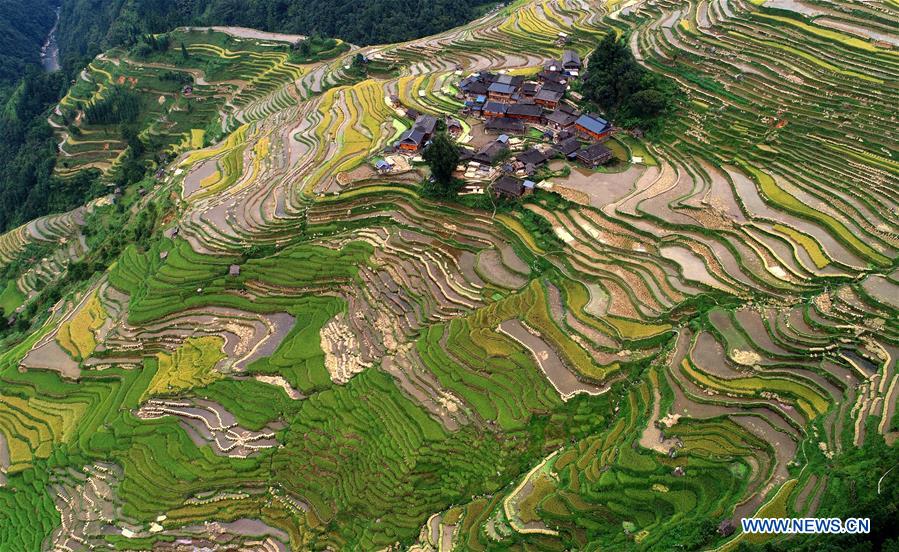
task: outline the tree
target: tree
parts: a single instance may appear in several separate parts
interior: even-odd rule
[[[184,43],[185,42],[181,42],[180,46],[182,58],[187,60],[190,56],[190,55]]]
[[[601,41],[589,58],[589,65],[583,81],[583,93],[585,98],[599,108],[619,126],[637,126],[650,131],[661,128],[662,117],[673,110],[675,96],[679,93],[676,85],[670,80],[660,75],[649,72],[636,61],[625,41],[616,39],[613,33],[609,33]]]
[[[452,175],[459,161],[459,153],[452,139],[444,132],[437,133],[431,143],[424,152],[423,156],[430,168],[433,180],[426,188],[426,192],[435,196],[447,198],[454,196],[458,190],[458,183]]]

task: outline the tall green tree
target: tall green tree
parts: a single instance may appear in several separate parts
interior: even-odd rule
[[[426,192],[432,195],[445,198],[454,196],[458,192],[459,182],[453,178],[453,173],[459,161],[459,152],[453,140],[444,131],[436,134],[431,143],[424,152],[423,156],[431,170],[433,180],[426,188]]]
[[[677,86],[671,80],[647,70],[636,61],[625,40],[617,39],[613,33],[609,33],[601,41],[597,47],[589,57],[588,69],[583,79],[583,94],[586,99],[597,106],[618,125],[629,127],[637,126],[650,131],[660,128],[665,116],[673,111],[676,97],[679,93]]]

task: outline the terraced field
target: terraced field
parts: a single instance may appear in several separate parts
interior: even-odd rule
[[[108,51],[91,64],[54,114],[62,142],[58,170],[72,172],[94,166],[113,176],[123,145],[109,129],[85,127],[73,137],[61,115],[123,85],[141,96],[144,136],[157,135],[173,158],[133,209],[167,205],[148,246],[129,245],[110,268],[55,304],[46,323],[0,356],[0,544],[13,550],[97,547],[174,550],[177,542],[222,549],[471,550],[504,549],[734,549],[749,536],[715,532],[721,522],[756,515],[811,515],[821,510],[835,458],[875,440],[894,444],[899,433],[899,264],[899,167],[896,128],[899,82],[896,5],[834,1],[655,0],[596,3],[573,0],[516,1],[462,28],[410,43],[351,49],[328,61],[294,65],[283,43],[198,30],[175,30],[172,49],[182,41],[190,54],[179,66]],[[641,65],[673,78],[687,95],[658,141],[616,141],[639,162],[618,173],[594,173],[577,189],[562,182],[498,213],[420,197],[417,171],[385,177],[365,168],[405,124],[389,100],[435,115],[458,113],[455,85],[462,74],[480,70],[528,71],[561,54],[560,31],[584,58],[606,32],[625,36]],[[0,236],[0,268],[37,252],[46,256],[3,284],[0,306],[7,315],[85,254],[84,215],[108,199],[70,213],[46,217]],[[357,53],[396,69],[385,75],[353,73],[351,61]],[[178,69],[193,77],[191,97],[158,75]]]

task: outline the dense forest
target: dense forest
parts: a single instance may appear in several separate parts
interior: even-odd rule
[[[638,127],[651,133],[659,131],[666,116],[674,110],[680,90],[672,80],[644,68],[636,60],[626,42],[615,37],[614,33],[608,33],[588,58],[588,69],[582,84],[582,92],[585,98],[604,112],[616,125],[627,128]]]
[[[111,46],[136,42],[145,33],[166,31],[178,26],[191,25],[235,25],[289,33],[335,37],[359,45],[397,42],[428,35],[457,26],[480,15],[494,2],[489,0],[152,0],[63,0],[59,39],[64,61],[71,67]]]
[[[54,10],[59,0],[0,0],[0,105],[29,67],[40,64],[40,49],[55,21]]]
[[[38,68],[30,68],[9,98],[0,116],[0,232],[47,213],[65,211],[82,204],[86,198],[103,191],[96,174],[85,172],[70,180],[62,181],[52,175],[56,160],[56,140],[47,119],[47,110],[57,101],[67,85],[67,80],[62,72],[46,73]]]

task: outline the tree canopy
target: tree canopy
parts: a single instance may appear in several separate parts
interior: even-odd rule
[[[595,104],[619,126],[630,127],[639,127],[649,132],[659,129],[665,116],[674,110],[676,94],[680,93],[675,83],[664,77],[646,70],[635,59],[625,41],[617,39],[613,33],[608,33],[590,56],[588,66],[583,83],[583,96],[589,101]]]
[[[59,42],[64,59],[71,63],[90,58],[105,49],[122,44],[130,45],[138,43],[145,34],[166,32],[178,26],[223,25],[245,26],[269,31],[339,38],[356,45],[400,42],[437,33],[462,24],[479,16],[492,0],[162,0],[67,0],[63,5],[60,23]]]
[[[40,53],[41,47],[54,23],[54,0],[0,0],[0,103],[2,103],[6,95],[15,85],[30,66],[37,66],[40,62]]]
[[[431,143],[423,153],[423,157],[430,167],[433,180],[426,188],[427,193],[436,197],[448,198],[453,196],[457,193],[459,185],[453,177],[453,173],[459,161],[459,152],[453,140],[444,132],[440,132],[435,135]]]
[[[8,101],[0,116],[0,232],[47,213],[63,211],[76,207],[103,190],[97,183],[96,173],[91,171],[82,172],[70,180],[63,181],[52,175],[56,160],[56,142],[51,128],[46,120],[49,107],[56,102],[65,83],[65,77],[60,73],[48,74],[33,68],[23,79]]]

